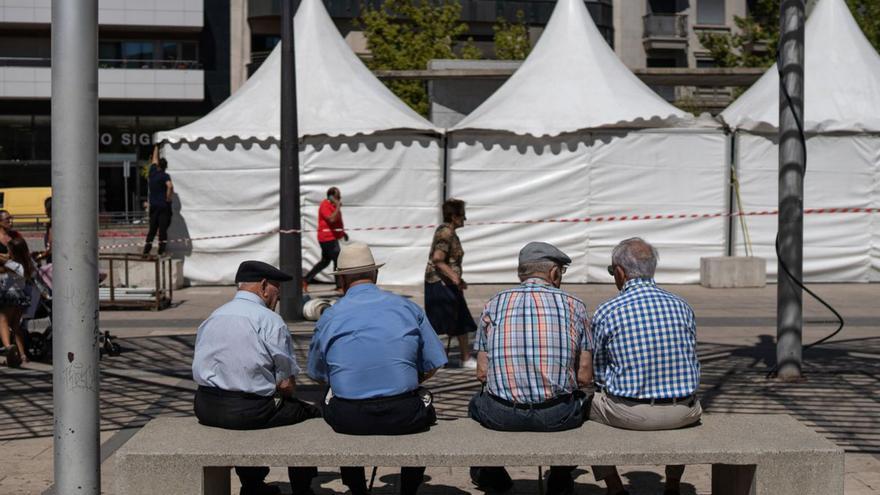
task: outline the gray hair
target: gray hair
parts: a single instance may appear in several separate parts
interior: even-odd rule
[[[536,274],[548,274],[553,267],[557,266],[557,263],[547,260],[543,260],[539,261],[532,261],[519,264],[518,269],[518,274],[521,279],[527,278],[528,276]]]
[[[649,243],[638,237],[634,237],[622,241],[613,249],[612,256],[612,264],[622,268],[629,279],[648,278],[653,278],[654,276],[659,256],[657,250]]]

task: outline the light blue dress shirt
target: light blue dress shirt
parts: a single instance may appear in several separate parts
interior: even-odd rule
[[[422,309],[414,303],[402,297],[380,289],[375,284],[362,284],[350,288],[344,297],[324,313],[318,322],[309,351],[308,374],[314,379],[329,383],[335,396],[348,399],[365,399],[397,395],[414,390],[419,386],[418,374],[444,366],[447,362],[444,348]]]
[[[299,373],[300,369],[294,356],[292,341],[288,327],[282,318],[266,306],[258,295],[245,291],[238,291],[233,299],[216,310],[202,324],[198,330],[192,367],[193,379],[198,385],[217,388],[224,390],[247,392],[264,396],[272,396],[275,392],[277,383]]]

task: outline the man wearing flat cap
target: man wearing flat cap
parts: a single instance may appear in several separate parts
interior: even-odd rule
[[[293,397],[296,376],[300,370],[294,355],[290,332],[284,321],[274,310],[279,299],[281,282],[290,281],[292,277],[270,265],[259,261],[246,261],[240,264],[235,280],[238,290],[233,299],[213,312],[198,329],[192,368],[194,380],[198,385],[194,403],[194,411],[200,423],[209,426],[239,430],[260,429],[295,424],[321,415],[318,409]],[[259,495],[280,493],[279,487],[265,484],[269,467],[235,467],[242,485],[240,495]],[[288,469],[294,495],[308,495],[312,493],[310,485],[317,472],[316,468],[299,467]]]
[[[313,379],[330,385],[330,392],[324,406],[324,420],[338,433],[357,435],[400,435],[426,431],[437,420],[434,408],[419,389],[421,384],[448,362],[443,346],[422,309],[414,303],[402,297],[378,288],[376,282],[381,264],[377,265],[368,246],[361,243],[352,243],[342,248],[334,275],[339,275],[345,295],[320,317],[310,346],[308,372]],[[342,467],[342,480],[354,495],[365,495],[367,491],[363,467]],[[424,467],[406,467],[401,470],[400,494],[414,495],[423,480]]]
[[[521,281],[520,286],[500,292],[488,301],[481,315],[475,345],[477,356],[477,378],[484,387],[469,403],[469,416],[488,429],[506,431],[561,431],[580,427],[586,418],[584,413],[586,396],[579,388],[592,382],[592,362],[587,308],[582,301],[560,289],[562,278],[571,259],[553,245],[541,242],[532,242],[523,247],[519,255],[518,275]],[[504,467],[471,468],[471,479],[481,488],[491,491],[507,491],[513,484]],[[550,470],[547,487],[547,495],[567,494],[573,492],[572,467],[555,467]]]

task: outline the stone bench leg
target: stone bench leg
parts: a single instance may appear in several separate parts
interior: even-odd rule
[[[711,476],[712,495],[756,495],[756,465],[751,465],[713,464]]]
[[[202,492],[203,495],[225,494],[229,494],[231,490],[230,467],[206,467],[203,469]]]

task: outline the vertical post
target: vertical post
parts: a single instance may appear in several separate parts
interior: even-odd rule
[[[781,4],[781,21],[779,63],[780,77],[779,159],[779,189],[778,245],[779,261],[786,266],[792,277],[788,276],[780,265],[778,272],[777,301],[777,376],[782,380],[796,380],[801,377],[802,357],[803,303],[801,289],[792,278],[802,279],[803,267],[803,214],[804,176],[806,161],[806,144],[802,140],[801,129],[804,113],[804,69],[805,5],[804,0],[783,0]]]
[[[281,26],[282,40],[281,84],[280,163],[280,228],[301,230],[299,159],[295,57],[294,34],[294,0],[282,0]],[[294,276],[294,280],[283,284],[280,302],[280,314],[287,321],[302,321],[302,247],[301,234],[280,234],[280,269]]]
[[[58,494],[99,494],[101,488],[99,432],[99,358],[97,234],[98,224],[98,178],[97,155],[98,127],[98,29],[98,0],[52,0],[51,44],[52,58],[51,139],[53,203],[53,276],[54,282],[53,317],[56,330],[53,334],[54,452],[54,478]]]

